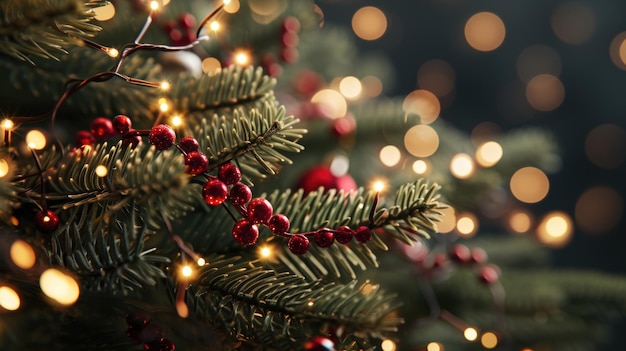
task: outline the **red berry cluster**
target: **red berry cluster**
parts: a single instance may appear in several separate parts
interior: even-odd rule
[[[136,133],[132,128],[132,121],[128,116],[122,115],[116,115],[113,120],[103,117],[95,118],[90,125],[90,131],[82,130],[78,132],[75,137],[75,143],[77,147],[94,144],[97,141],[106,139],[117,136],[122,138],[124,144],[135,146],[141,142],[141,136]]]
[[[150,323],[148,319],[136,313],[132,313],[126,316],[126,321],[128,325],[127,336],[131,337],[134,342],[144,344],[144,349],[150,351],[174,351],[176,348],[174,343],[170,340],[165,338],[165,335],[162,329],[156,325]]]
[[[169,38],[172,45],[178,46],[182,46],[187,45],[191,43],[197,39],[195,30],[196,22],[196,18],[192,14],[188,13],[184,13],[179,16],[178,21],[168,21],[162,26],[163,30],[167,33]]]
[[[299,54],[297,48],[299,41],[299,32],[301,27],[299,20],[295,17],[289,16],[284,19],[281,28],[281,52],[280,57],[283,62],[288,63],[293,63],[297,61],[299,57]]]

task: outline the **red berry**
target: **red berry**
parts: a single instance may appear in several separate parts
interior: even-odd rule
[[[167,33],[171,32],[176,26],[175,22],[170,20],[171,21],[167,21],[163,26],[163,30]]]
[[[276,214],[271,216],[268,222],[268,228],[276,235],[283,235],[289,230],[290,224],[289,218],[283,214]]]
[[[128,136],[123,138],[122,141],[123,145],[131,145],[132,148],[136,147],[140,143],[142,142],[142,138],[139,136],[135,136],[137,135],[133,136]]]
[[[132,127],[132,123],[131,119],[127,116],[123,115],[118,115],[114,117],[112,124],[114,129],[120,134],[124,134],[128,133],[131,129]]]
[[[346,114],[345,116],[334,120],[333,119],[331,131],[334,136],[338,137],[342,137],[350,134],[354,132],[356,128],[356,122],[354,118],[351,114]]]
[[[195,18],[192,14],[188,13],[184,13],[182,14],[181,14],[178,20],[178,22],[179,26],[183,29],[189,29],[194,28],[196,24],[196,20]]]
[[[359,243],[365,243],[372,239],[372,232],[370,228],[366,226],[359,226],[356,231],[355,235],[354,236]]]
[[[489,285],[495,283],[499,281],[500,273],[500,268],[494,265],[487,265],[482,267],[479,271],[479,279],[481,282]]]
[[[86,145],[91,145],[95,143],[95,139],[93,135],[88,131],[82,130],[77,132],[75,138],[75,142],[78,147]]]
[[[232,234],[235,241],[239,244],[243,246],[247,246],[255,244],[258,238],[259,234],[259,230],[257,225],[244,218],[237,221],[234,226],[232,230]]]
[[[283,62],[288,63],[293,63],[297,62],[299,58],[299,54],[298,50],[294,48],[289,47],[281,50],[281,52],[280,57]]]
[[[160,343],[164,338],[164,333],[161,328],[154,324],[147,324],[142,330],[139,335],[139,341],[146,344],[153,344]]]
[[[149,140],[150,144],[154,145],[157,150],[165,150],[169,148],[174,144],[176,137],[174,130],[170,126],[163,124],[155,126],[150,130],[149,136]]]
[[[159,342],[151,344],[144,344],[144,349],[147,351],[173,351],[176,349],[175,344],[170,340],[168,339],[164,339]]]
[[[169,34],[169,38],[172,43],[172,44],[176,45],[181,43],[182,42],[183,34],[179,29],[175,28],[174,28],[167,34]]]
[[[143,329],[148,323],[148,319],[141,315],[137,313],[131,313],[126,316],[126,321],[129,328],[136,329]]]
[[[60,220],[57,214],[50,210],[42,210],[35,215],[35,223],[37,227],[41,232],[48,233],[54,232],[58,228],[60,224]]]
[[[445,268],[449,265],[449,261],[448,257],[445,253],[439,252],[440,253],[436,253],[434,259],[432,263],[432,268],[435,269],[441,269]]]
[[[220,180],[214,177],[210,177],[204,185],[202,192],[204,200],[208,205],[213,206],[217,206],[222,204],[226,200],[228,193],[228,189],[226,185]]]
[[[293,32],[285,32],[282,36],[282,43],[283,47],[288,48],[293,48],[297,46],[299,41],[299,37],[297,33]]]
[[[335,351],[334,343],[331,339],[324,337],[320,336],[316,336],[305,342],[303,347],[305,351]]]
[[[179,142],[179,146],[184,152],[189,153],[194,151],[198,151],[199,147],[199,144],[197,140],[193,137],[189,136],[184,136]]]
[[[300,31],[301,26],[299,20],[295,17],[290,16],[285,18],[282,24],[283,30],[286,32],[292,32],[296,33]]]
[[[348,244],[352,239],[355,233],[356,232],[349,227],[347,226],[342,226],[338,228],[337,227],[337,232],[335,232],[335,239],[340,243],[344,244]]]
[[[479,247],[475,247],[470,249],[471,256],[470,261],[473,263],[482,264],[486,262],[487,260],[487,254],[485,250]]]
[[[297,234],[290,237],[288,243],[288,247],[290,251],[296,255],[302,255],[308,252],[310,244],[309,239],[305,236],[301,234]]]
[[[102,139],[110,137],[114,134],[114,130],[112,122],[108,119],[103,117],[98,117],[93,120],[90,126],[90,130],[92,135],[97,139]]]
[[[461,244],[457,244],[452,247],[452,248],[449,254],[451,259],[456,262],[459,263],[467,263],[470,261],[471,257],[470,249],[466,246]]]
[[[229,195],[229,199],[233,204],[237,205],[242,206],[248,203],[252,196],[252,192],[250,188],[246,185],[242,183],[236,183],[231,189]]]
[[[186,167],[186,172],[193,175],[197,175],[205,172],[208,168],[209,162],[207,157],[202,153],[198,151],[194,151],[187,154],[184,159],[184,163]]]
[[[334,242],[335,238],[334,234],[328,228],[324,228],[319,230],[314,234],[314,240],[317,245],[322,248],[326,248],[331,246]]]
[[[251,222],[256,223],[267,223],[272,215],[273,210],[272,206],[270,202],[264,198],[255,198],[250,201],[247,208],[248,214],[248,218]]]
[[[241,179],[241,172],[239,168],[235,164],[231,163],[224,163],[219,166],[218,173],[218,178],[228,185],[232,185],[238,183]]]

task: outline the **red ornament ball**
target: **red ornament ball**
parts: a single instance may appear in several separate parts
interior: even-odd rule
[[[97,139],[104,139],[114,135],[115,131],[112,123],[109,119],[102,117],[98,117],[93,120],[90,126],[90,130],[92,135]]]
[[[208,169],[209,161],[207,157],[202,153],[198,151],[194,151],[187,154],[184,158],[184,163],[186,167],[185,169],[188,174],[197,175],[203,173]]]
[[[200,150],[199,149],[199,144],[197,140],[193,137],[189,136],[184,136],[179,142],[179,146],[184,152],[189,153]]]
[[[176,137],[174,130],[169,126],[164,124],[160,124],[151,128],[149,135],[149,140],[150,144],[154,145],[157,150],[165,150],[169,148],[174,144]]]
[[[350,228],[351,227],[346,226],[342,226],[338,228],[337,227],[337,232],[335,232],[335,238],[338,242],[343,244],[347,244],[351,241],[355,234],[355,231]]]
[[[365,243],[371,240],[372,236],[372,232],[370,228],[366,226],[359,226],[356,231],[356,232],[354,236],[356,240],[360,243]]]
[[[282,214],[276,214],[271,216],[267,224],[269,229],[276,235],[283,235],[288,231],[290,227],[290,223],[289,219],[286,215]]]
[[[229,199],[233,204],[237,205],[242,206],[248,203],[252,197],[252,192],[250,188],[246,185],[242,183],[238,183],[233,185],[230,191],[229,195]]]
[[[298,234],[290,237],[288,243],[288,247],[291,252],[296,255],[302,255],[308,252],[310,245],[309,239],[304,235]]]
[[[60,223],[60,219],[56,213],[50,210],[42,210],[35,215],[35,223],[39,231],[46,233],[51,233],[55,231],[59,227]]]
[[[128,116],[124,115],[118,115],[114,117],[112,124],[114,129],[120,134],[125,134],[129,132],[131,130],[132,126],[132,122],[130,118]]]
[[[129,145],[133,148],[140,144],[142,141],[142,140],[141,136],[135,135],[133,136],[128,136],[123,138],[122,140],[122,144],[125,146]]]
[[[327,228],[323,228],[315,232],[314,237],[314,241],[319,247],[324,248],[330,247],[334,242],[335,238],[334,234]]]
[[[247,210],[248,214],[247,216],[249,220],[253,223],[267,223],[271,216],[272,216],[273,208],[271,204],[267,199],[263,198],[254,198],[249,202]]]
[[[239,168],[235,164],[231,163],[224,163],[219,166],[218,173],[218,178],[228,185],[232,185],[238,183],[241,179],[241,172]]]
[[[479,271],[479,280],[483,283],[489,285],[493,284],[498,282],[500,277],[500,268],[494,265],[487,265],[482,267]]]
[[[304,343],[304,351],[335,351],[334,343],[330,338],[320,336],[316,336],[311,338],[311,339]]]
[[[255,244],[258,238],[259,234],[259,230],[257,225],[244,218],[237,221],[233,227],[232,231],[232,235],[235,241],[239,244],[243,246],[249,246]]]
[[[202,191],[203,198],[206,203],[211,206],[217,206],[222,204],[226,199],[228,195],[228,189],[226,185],[220,180],[215,177],[210,177],[204,185]]]
[[[75,138],[75,142],[76,146],[80,147],[86,145],[92,145],[96,141],[94,137],[91,133],[91,132],[84,130],[82,130],[77,132]]]

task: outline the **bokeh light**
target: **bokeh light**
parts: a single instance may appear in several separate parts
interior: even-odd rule
[[[338,91],[331,89],[322,89],[313,96],[310,101],[313,103],[318,105],[321,113],[326,117],[334,119],[342,117],[346,115],[347,111],[347,103],[345,99]]]
[[[248,0],[247,3],[251,11],[252,15],[252,19],[256,22],[260,24],[269,24],[281,15],[287,8],[288,0]]]
[[[374,76],[366,76],[361,79],[361,83],[363,88],[363,94],[369,97],[376,97],[380,95],[383,91],[383,83],[378,77]]]
[[[600,234],[605,233],[615,228],[623,216],[624,208],[624,201],[622,196],[613,188],[606,186],[595,186],[585,191],[578,199],[575,208],[575,221],[578,228],[585,232],[593,234]]]
[[[365,6],[356,11],[352,18],[352,28],[355,34],[361,39],[370,41],[378,39],[384,35],[387,29],[387,19],[384,13],[376,7],[370,6]]]
[[[492,332],[486,332],[482,334],[481,339],[481,345],[487,349],[491,349],[495,348],[498,344],[498,338],[496,334]]]
[[[565,90],[563,85],[559,78],[550,74],[541,74],[532,78],[527,84],[525,93],[528,103],[535,109],[541,111],[551,111],[559,107],[562,103],[565,97]]]
[[[92,11],[94,15],[94,19],[98,21],[106,21],[111,19],[115,16],[116,10],[114,4],[110,2],[106,2],[104,6],[101,6],[93,8]]]
[[[7,286],[0,286],[0,306],[6,310],[13,311],[18,310],[21,304],[21,300],[19,296],[15,290]]]
[[[595,16],[592,10],[588,7],[580,3],[574,2],[560,4],[553,13],[551,20],[551,26],[556,36],[561,40],[569,44],[578,45],[586,43],[594,34],[596,22]]]
[[[502,133],[501,129],[496,123],[485,121],[487,122],[482,122],[476,125],[472,130],[470,136],[471,141],[474,145],[478,145],[492,139],[496,136]]]
[[[465,329],[463,333],[466,340],[471,341],[475,341],[478,337],[478,332],[475,328],[471,327],[469,327]]]
[[[224,7],[223,8],[225,12],[233,14],[234,13],[238,12],[240,8],[240,4],[239,0],[224,0],[223,3],[224,3]]]
[[[2,178],[9,174],[10,169],[9,162],[7,162],[7,160],[2,158],[1,160],[0,158],[0,178]]]
[[[397,345],[396,344],[393,340],[387,339],[382,341],[381,346],[382,351],[394,351],[397,349]]]
[[[626,150],[626,131],[620,126],[613,124],[603,124],[592,129],[588,134],[585,140],[585,152],[588,159],[595,165],[604,169],[614,169],[620,166],[624,162]]]
[[[343,96],[347,99],[354,100],[358,98],[361,94],[363,88],[361,82],[358,78],[351,76],[346,77],[342,78],[339,84],[339,90]]]
[[[536,76],[542,74],[549,74],[555,76],[560,76],[562,66],[560,57],[557,51],[546,45],[538,44],[525,48],[520,54],[517,59],[516,66],[517,73],[520,80],[526,83]]]
[[[426,347],[427,351],[444,351],[444,346],[441,344],[437,342],[429,342]]]
[[[537,237],[540,242],[548,247],[557,248],[565,246],[571,239],[573,231],[573,223],[569,216],[562,212],[557,211],[546,214],[537,227]]]
[[[464,212],[457,215],[456,222],[456,231],[458,232],[459,236],[467,238],[474,236],[477,233],[479,226],[478,218],[473,214],[468,212]]]
[[[418,70],[417,77],[417,83],[420,88],[431,92],[438,97],[442,97],[447,95],[453,91],[455,86],[455,72],[451,65],[444,61],[437,59],[433,59],[422,64]]]
[[[70,305],[74,303],[78,300],[80,293],[80,289],[78,283],[74,278],[55,268],[48,268],[41,274],[39,282],[40,282],[40,287],[44,294],[62,305]]]
[[[548,178],[544,172],[537,168],[533,167],[525,167],[516,171],[512,176],[510,180],[510,190],[515,198],[522,202],[529,203],[536,203],[544,199],[548,193],[550,186]]]
[[[614,38],[611,42],[609,47],[609,51],[610,57],[615,66],[617,66],[619,69],[626,70],[626,32],[622,32],[617,35]]]
[[[430,174],[431,168],[432,166],[430,162],[426,160],[417,160],[413,162],[412,167],[413,172],[419,175],[426,176]]]
[[[475,14],[469,18],[465,25],[464,33],[467,43],[476,50],[485,52],[495,50],[501,45],[505,38],[506,32],[505,26],[500,17],[493,13],[489,12],[481,12]]]
[[[28,147],[35,150],[42,150],[46,145],[46,137],[41,131],[34,129],[28,132],[25,139]]]
[[[422,89],[414,90],[405,97],[402,107],[405,112],[417,114],[420,118],[420,122],[424,124],[429,124],[435,121],[439,116],[441,110],[441,106],[439,100],[432,92]]]
[[[104,165],[98,165],[95,169],[95,174],[99,177],[105,177],[108,173],[108,168]]]
[[[407,130],[404,137],[404,145],[407,151],[412,155],[418,157],[428,157],[435,153],[439,146],[439,137],[436,131],[431,127],[427,125],[416,125]]]
[[[473,160],[471,156],[464,153],[460,153],[453,156],[450,163],[450,170],[452,175],[457,178],[462,179],[466,179],[472,176],[475,169]]]
[[[11,245],[10,250],[10,256],[13,263],[18,267],[22,269],[30,269],[35,265],[36,261],[36,256],[35,252],[31,246],[23,240],[19,239],[14,241]]]
[[[443,214],[439,217],[440,221],[436,223],[436,232],[443,234],[448,233],[452,231],[456,228],[456,214],[454,209],[451,205],[445,208],[438,211]]]
[[[480,145],[476,150],[475,157],[478,164],[484,167],[489,167],[493,166],[499,162],[503,155],[503,150],[500,144],[494,141],[489,141]]]
[[[401,158],[401,153],[400,149],[395,146],[391,145],[387,145],[382,148],[379,153],[379,159],[385,166],[390,167],[396,166],[400,162]]]
[[[203,60],[202,61],[202,69],[204,73],[209,74],[215,74],[218,70],[222,68],[221,63],[219,60],[213,57],[208,57]]]
[[[532,215],[528,212],[524,210],[513,210],[508,216],[508,227],[515,233],[521,234],[529,232],[533,224],[533,219]]]
[[[233,59],[236,64],[242,66],[246,66],[251,63],[250,62],[250,56],[246,51],[242,50],[238,50],[233,53]]]

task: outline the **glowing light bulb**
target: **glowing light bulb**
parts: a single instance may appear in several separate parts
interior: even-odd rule
[[[117,58],[119,55],[119,51],[115,48],[107,48],[106,51],[107,55],[108,55],[113,58]]]
[[[9,173],[10,169],[9,163],[4,159],[0,159],[0,178],[4,177]]]
[[[49,268],[41,274],[39,282],[40,283],[40,287],[43,293],[50,298],[63,305],[70,305],[76,302],[80,294],[80,289],[76,280],[72,277],[55,268]]]
[[[475,328],[471,327],[469,327],[465,329],[463,333],[466,340],[471,341],[475,341],[478,337],[478,332]]]
[[[539,224],[537,230],[537,237],[540,242],[547,246],[555,248],[563,247],[570,241],[573,231],[573,225],[572,221],[568,215],[562,212],[555,211],[547,214]]]
[[[234,53],[234,60],[236,64],[243,66],[249,64],[250,60],[250,59],[249,55],[246,52],[240,51]]]
[[[168,102],[167,99],[163,98],[160,98],[158,101],[160,111],[162,112],[166,112],[169,110],[169,106],[170,107]]]
[[[484,167],[491,167],[501,160],[503,154],[503,150],[500,144],[494,141],[490,141],[482,144],[477,148],[475,156],[477,163]]]
[[[181,273],[183,276],[188,278],[189,277],[193,274],[193,270],[192,269],[189,265],[186,265],[181,268]]]
[[[416,174],[421,175],[425,175],[429,170],[429,163],[428,163],[424,160],[416,160],[412,165],[412,169]]]
[[[485,332],[481,337],[481,342],[482,346],[488,349],[492,349],[496,347],[498,344],[498,338],[496,334],[492,332]]]
[[[476,216],[470,213],[465,213],[457,215],[456,229],[460,236],[467,238],[473,236],[477,232],[478,228],[478,220]]]
[[[395,146],[391,145],[387,145],[382,148],[379,153],[379,159],[385,166],[390,167],[396,166],[401,160],[401,153],[400,149]]]
[[[396,344],[393,340],[387,339],[385,340],[383,340],[381,344],[381,349],[384,351],[395,351],[397,347],[396,348]]]
[[[532,219],[529,213],[522,211],[517,211],[510,214],[508,218],[510,228],[516,233],[525,233],[529,231],[532,225]]]
[[[259,251],[259,255],[263,258],[268,258],[272,256],[273,252],[273,251],[270,247],[266,246],[262,246]]]
[[[8,119],[3,119],[0,123],[3,129],[8,130],[12,130],[14,126],[14,122],[11,120],[7,118]]]
[[[164,91],[168,91],[171,87],[170,83],[166,81],[164,81],[160,83],[160,89]]]
[[[444,350],[443,345],[437,342],[431,342],[426,346],[427,351],[442,351]]]
[[[38,130],[32,130],[27,133],[26,138],[26,142],[28,147],[34,150],[39,150],[43,149],[46,145],[46,138],[44,134],[40,131]]]
[[[12,311],[19,309],[20,305],[21,305],[21,301],[19,296],[15,290],[7,286],[0,286],[0,307],[1,307],[7,310]]]
[[[176,115],[172,117],[171,122],[172,126],[177,127],[181,126],[183,122],[182,116]]]
[[[11,259],[15,265],[22,269],[30,269],[35,265],[36,261],[36,255],[32,247],[28,243],[23,240],[18,239],[11,244],[10,251],[10,255]]]
[[[220,23],[216,21],[212,21],[209,26],[212,31],[218,31],[220,28]]]
[[[206,264],[206,260],[203,258],[201,257],[197,259],[197,265],[200,266],[204,266]]]
[[[156,1],[152,1],[150,4],[150,6],[151,10],[155,11],[159,9],[159,3]]]
[[[460,179],[466,179],[472,176],[474,172],[474,163],[471,157],[464,153],[459,153],[452,158],[450,165],[450,170],[453,176]]]
[[[380,179],[376,180],[372,183],[372,189],[377,192],[381,192],[385,190],[386,188],[386,183],[384,180]]]
[[[98,165],[95,169],[95,172],[98,177],[104,177],[108,174],[108,170],[106,166],[102,165]]]
[[[342,78],[339,84],[339,90],[344,97],[348,99],[352,99],[353,100],[358,98],[361,94],[362,90],[362,86],[361,81],[357,78],[352,76],[349,76]]]

